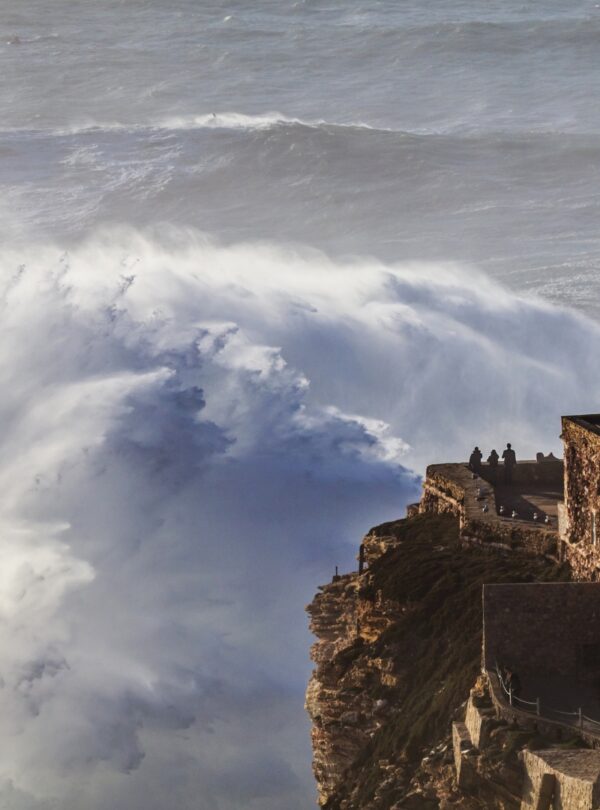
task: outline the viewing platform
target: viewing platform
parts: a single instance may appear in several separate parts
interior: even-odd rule
[[[455,514],[459,520],[461,536],[464,540],[508,550],[520,549],[530,553],[549,556],[570,566],[573,578],[578,580],[600,582],[600,414],[572,415],[561,419],[564,460],[539,453],[535,460],[518,462],[511,466],[510,484],[506,483],[504,464],[500,463],[495,467],[483,462],[475,474],[467,463],[434,464],[428,467],[420,503],[409,507],[408,513],[433,512]]]
[[[560,508],[564,498],[562,460],[551,457],[542,461],[520,461],[513,469],[512,484],[503,483],[503,466],[493,468],[484,463],[478,475],[473,473],[465,462],[429,465],[423,487],[423,496],[418,508],[420,512],[452,513],[459,518],[462,539],[484,545],[500,546],[509,549],[521,549],[534,554],[558,555]]]

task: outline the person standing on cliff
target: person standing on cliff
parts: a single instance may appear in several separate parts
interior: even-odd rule
[[[469,461],[469,467],[474,473],[479,474],[481,470],[482,453],[481,453],[480,449],[476,446],[470,456]]]
[[[492,483],[496,483],[497,479],[497,475],[499,460],[499,455],[495,449],[492,449],[487,459],[487,463],[489,467],[490,478]]]
[[[517,462],[515,452],[512,448],[511,444],[508,442],[506,448],[503,452],[502,456],[504,464],[504,480],[505,484],[511,484],[513,476],[513,469]]]

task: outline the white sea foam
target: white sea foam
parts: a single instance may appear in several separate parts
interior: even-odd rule
[[[294,124],[306,126],[318,126],[327,123],[323,121],[303,121],[297,118],[289,117],[277,112],[268,112],[261,114],[246,114],[234,112],[221,112],[196,115],[192,115],[169,118],[154,122],[151,126],[158,129],[194,129],[211,128],[220,129],[267,130],[277,126]]]
[[[599,203],[596,182],[600,109],[590,94],[600,68],[598,13],[588,4],[146,0],[108,5],[95,0],[11,3],[0,48],[0,805],[2,810],[306,810],[315,801],[303,694],[310,641],[302,608],[336,565],[353,566],[359,535],[373,523],[401,515],[406,500],[418,497],[418,482],[407,470],[442,458],[464,458],[475,442],[486,448],[512,440],[520,456],[559,448],[558,415],[598,408],[598,326],[568,311],[511,294],[472,267],[488,267],[516,290],[533,290],[597,313]],[[339,261],[283,244],[319,246],[330,256],[378,255],[387,265],[368,259]],[[199,229],[236,247],[221,248],[195,231],[170,231],[171,224]]]
[[[392,131],[386,127],[375,127],[363,122],[338,122],[321,119],[305,119],[290,117],[277,112],[268,112],[257,114],[248,114],[236,112],[225,112],[215,113],[211,112],[202,114],[190,114],[153,119],[143,123],[127,123],[123,121],[100,121],[86,120],[73,123],[68,126],[49,130],[45,128],[27,128],[27,132],[34,134],[52,134],[60,136],[117,132],[178,131],[207,129],[212,130],[220,130],[265,131],[284,126],[298,126],[315,129],[325,127],[345,129],[355,129]],[[14,130],[8,128],[0,131],[10,132]]]
[[[417,481],[401,467],[441,457],[463,458],[474,442],[485,448],[512,438],[520,455],[549,447],[560,411],[583,409],[599,398],[598,326],[568,311],[515,297],[474,271],[451,265],[383,265],[373,262],[335,263],[316,253],[300,254],[266,246],[217,247],[193,232],[163,231],[160,238],[114,230],[98,234],[67,254],[50,245],[0,254],[1,297],[0,360],[2,400],[0,544],[3,562],[0,580],[0,735],[6,744],[0,767],[1,800],[22,808],[163,810],[167,807],[303,809],[310,790],[306,749],[298,739],[308,640],[297,618],[316,584],[338,563],[350,568],[357,539],[371,523],[401,515],[405,501],[417,497]]]

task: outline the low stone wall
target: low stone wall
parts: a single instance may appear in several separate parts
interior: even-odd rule
[[[465,540],[489,547],[498,546],[506,550],[518,550],[535,555],[557,555],[557,528],[500,516],[497,511],[496,496],[493,486],[480,477],[474,478],[466,464],[441,464],[428,466],[423,487],[423,495],[420,505],[420,511],[455,515],[459,520],[461,535]],[[545,467],[546,463],[524,463],[516,468]],[[551,468],[559,467],[562,474],[562,463],[548,463]],[[482,510],[487,503],[487,512]],[[552,474],[556,476],[556,468]]]
[[[473,769],[469,761],[469,757],[473,751],[473,745],[465,722],[453,722],[452,727],[452,739],[457,785],[461,788],[468,788],[472,781],[473,777]]]
[[[575,751],[549,749],[537,752],[524,750],[521,755],[525,771],[525,777],[521,810],[587,810],[597,810],[600,806],[600,751],[579,750]]]
[[[493,708],[482,707],[478,705],[478,698],[471,693],[468,702],[464,721],[470,736],[473,746],[479,749],[485,747],[487,742],[489,725],[490,721],[495,714]]]
[[[519,550],[537,556],[557,556],[557,533],[553,530],[529,525],[519,521],[513,521],[498,517],[498,520],[470,520],[466,522],[463,531],[464,537],[483,546],[499,545],[504,547],[508,550]]]
[[[520,780],[516,771],[510,787],[510,807],[519,802],[522,810],[600,810],[600,795],[598,789],[600,782],[600,750],[593,749],[599,742],[599,738],[576,731],[593,748],[580,747],[548,749],[536,752],[525,749],[519,754],[523,765],[523,776]],[[506,731],[527,731],[543,738],[553,746],[564,741],[565,729],[564,724],[533,715],[508,704],[495,673],[488,673],[471,691],[467,704],[464,722],[454,722],[452,728],[452,740],[457,786],[468,793],[482,789],[481,777],[489,779],[480,768],[486,760],[484,753],[492,737],[488,732],[499,727],[496,718],[507,721]],[[494,789],[501,787],[494,781]]]
[[[563,737],[566,725],[519,709],[507,702],[497,677],[492,672],[488,672],[489,693],[496,713],[496,717],[512,724],[516,724],[519,728],[541,733],[546,739],[559,742]],[[577,735],[593,746],[597,741],[596,737],[584,731],[577,730]],[[574,731],[572,727],[568,726],[569,730]]]
[[[519,462],[513,469],[512,480],[514,484],[521,485],[530,485],[557,486],[562,488],[563,483],[564,469],[563,460],[554,457],[550,460],[546,460],[541,462],[533,461],[525,461]],[[481,472],[482,477],[493,483],[497,480],[501,481],[503,474],[503,467],[498,467],[494,477],[490,477],[490,468],[486,465],[482,465]]]

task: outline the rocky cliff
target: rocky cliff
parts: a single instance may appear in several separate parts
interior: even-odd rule
[[[483,583],[542,581],[568,578],[568,572],[547,560],[512,554],[503,555],[460,544],[456,517],[426,513],[371,529],[362,543],[366,570],[336,578],[321,588],[308,608],[312,631],[318,639],[311,652],[316,665],[307,692],[307,707],[312,721],[313,761],[320,805],[328,810],[379,810],[395,808],[518,808],[515,785],[518,780],[517,745],[508,728],[495,729],[495,743],[478,766],[481,777],[469,790],[456,786],[450,734],[452,720],[465,712],[465,703],[480,671],[481,641],[481,592]]]

